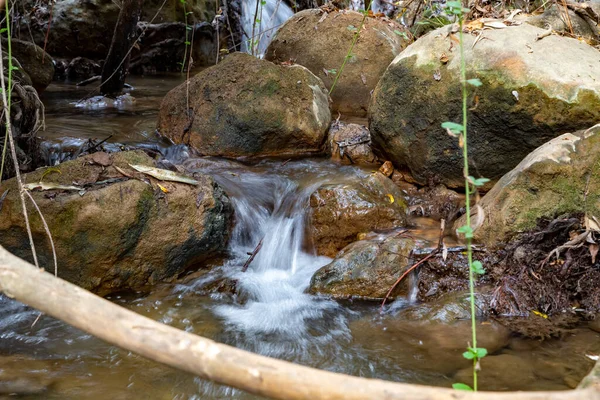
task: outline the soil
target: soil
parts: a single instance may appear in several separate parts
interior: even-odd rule
[[[541,219],[534,230],[524,233],[498,251],[475,251],[474,258],[482,261],[487,271],[478,281],[478,288],[490,287],[486,314],[524,337],[545,338],[560,336],[582,319],[590,319],[600,311],[600,258],[593,260],[590,251],[596,245],[585,241],[578,246],[562,249],[558,256],[547,257],[551,252],[585,231],[583,215],[566,215],[551,219]],[[467,289],[468,270],[465,252],[451,252],[444,261],[440,254],[421,266],[419,273],[419,300],[430,301],[437,299],[447,292]]]

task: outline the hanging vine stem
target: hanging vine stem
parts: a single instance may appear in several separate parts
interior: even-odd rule
[[[456,16],[459,26],[460,70],[460,79],[462,103],[462,123],[448,122],[442,123],[442,128],[446,129],[448,134],[459,139],[459,145],[462,149],[463,161],[463,171],[465,182],[466,198],[465,202],[466,224],[458,229],[457,232],[463,234],[466,240],[469,271],[469,279],[472,343],[467,347],[467,351],[463,353],[463,357],[473,361],[473,387],[458,382],[452,386],[456,389],[478,391],[478,379],[479,361],[488,354],[486,349],[477,347],[475,303],[475,274],[485,274],[481,261],[473,261],[472,241],[473,237],[473,230],[471,224],[471,195],[476,192],[477,187],[484,185],[490,179],[482,178],[475,178],[469,175],[468,148],[467,123],[468,119],[467,96],[467,84],[477,87],[483,85],[479,79],[466,79],[466,68],[463,31],[465,14],[471,11],[467,8],[463,8],[459,1],[448,1],[445,8],[449,14]]]

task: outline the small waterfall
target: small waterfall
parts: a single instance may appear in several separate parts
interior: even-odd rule
[[[347,319],[348,313],[334,301],[321,299],[305,293],[314,272],[332,260],[315,254],[305,243],[306,221],[310,195],[323,183],[339,180],[339,173],[334,177],[326,170],[308,161],[282,167],[278,170],[259,168],[255,170],[228,170],[213,168],[209,171],[230,196],[236,215],[236,222],[230,243],[230,259],[223,268],[227,276],[236,280],[240,300],[232,304],[215,305],[214,311],[236,335],[237,345],[244,343],[243,347],[264,354],[281,357],[287,354],[305,354],[299,348],[324,345],[331,341],[333,336],[348,335]],[[246,272],[242,272],[242,268],[257,245],[262,242],[262,246]],[[207,172],[205,167],[199,169]]]
[[[281,0],[242,0],[241,24],[243,31],[243,38],[241,46],[242,51],[257,55],[262,58],[267,48],[278,28],[294,14],[293,10]]]

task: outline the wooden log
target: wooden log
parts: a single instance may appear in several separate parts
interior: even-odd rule
[[[596,400],[600,399],[600,389],[595,385],[573,391],[553,392],[482,392],[474,393],[441,388],[399,383],[356,377],[314,369],[258,355],[215,342],[162,324],[123,308],[35,267],[7,252],[4,248],[0,247],[0,290],[7,295],[110,343],[156,361],[222,384],[228,385],[256,394],[278,399],[334,400],[339,399],[352,400],[367,399],[440,400]]]

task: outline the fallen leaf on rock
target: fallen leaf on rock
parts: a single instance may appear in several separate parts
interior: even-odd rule
[[[74,190],[79,191],[84,188],[73,186],[67,186],[54,183],[39,182],[37,183],[32,183],[24,184],[23,187],[26,190],[40,190],[44,191],[49,190]]]
[[[395,200],[392,194],[386,194],[387,198],[388,197],[390,204],[393,204]]]
[[[165,181],[171,181],[189,184],[192,185],[197,185],[200,183],[193,179],[176,173],[168,170],[161,169],[139,165],[133,165],[129,164],[132,168],[138,171],[151,176],[157,179]]]
[[[169,190],[163,186],[157,183],[157,185],[162,192],[165,193],[169,193]]]
[[[106,167],[112,165],[112,161],[108,153],[102,152],[96,152],[91,155],[91,158],[92,162],[101,166]]]
[[[534,310],[532,310],[532,313],[545,319],[548,319],[548,315],[544,313]]]

